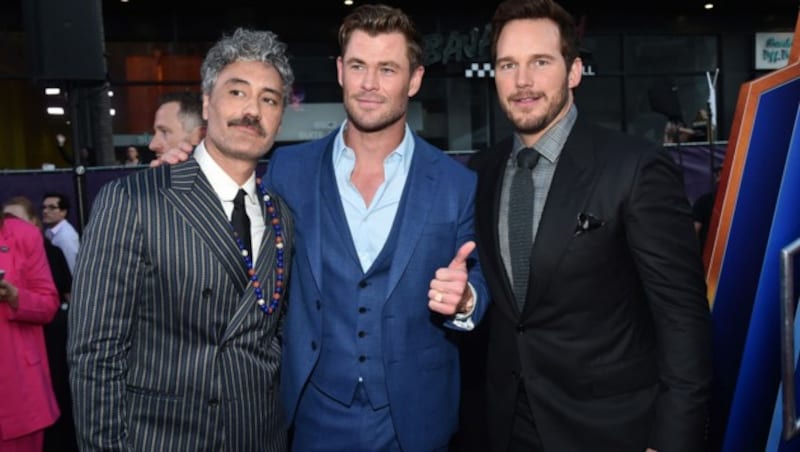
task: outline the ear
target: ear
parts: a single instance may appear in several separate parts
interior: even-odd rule
[[[569,69],[568,80],[568,85],[570,89],[573,89],[579,85],[582,77],[583,67],[581,57],[577,57],[573,62]]]
[[[204,93],[202,96],[203,104],[202,118],[206,121],[208,120],[208,113],[207,113],[209,101],[209,95]]]
[[[205,135],[205,126],[201,125],[196,127],[190,132],[189,139],[189,143],[194,146],[195,146],[201,142]],[[205,105],[204,107],[204,117],[205,115]]]
[[[336,61],[337,67],[337,77],[338,83],[342,88],[343,84],[342,79],[343,79],[342,74],[343,76],[343,60],[341,56],[339,56]]]
[[[412,97],[417,94],[421,86],[424,73],[424,66],[420,65],[412,72],[410,82],[409,84],[408,97]]]

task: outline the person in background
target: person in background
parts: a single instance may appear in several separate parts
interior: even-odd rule
[[[497,6],[491,24],[495,79],[499,103],[514,127],[514,135],[473,156],[469,166],[478,172],[477,223],[478,248],[493,298],[486,364],[489,438],[492,451],[703,451],[711,380],[711,325],[701,260],[680,172],[667,152],[628,135],[590,124],[580,113],[572,95],[583,74],[574,19],[552,0],[505,0]]]
[[[45,235],[51,242],[54,245],[61,249],[66,259],[71,274],[74,273],[75,262],[80,245],[80,238],[77,232],[67,219],[69,211],[70,205],[69,199],[64,195],[60,193],[46,193],[43,198],[42,203],[42,222],[45,228]]]
[[[54,282],[59,292],[60,299],[62,303],[69,303],[72,281],[72,277],[65,257],[61,249],[52,244],[49,240],[45,240],[44,244],[46,253]],[[42,222],[36,214],[34,205],[31,200],[23,196],[15,196],[6,200],[3,204],[3,213],[13,215],[18,218],[22,219],[42,230]]]
[[[142,164],[138,148],[134,146],[127,146],[125,153],[125,159],[123,162],[123,166],[138,166]]]
[[[201,96],[196,93],[185,91],[178,91],[165,94],[159,100],[159,106],[156,112],[153,125],[154,133],[148,147],[156,154],[156,158],[151,162],[151,166],[157,166],[159,162],[158,156],[170,149],[186,146],[192,149],[202,140],[206,132]]]
[[[44,240],[45,252],[53,280],[58,291],[61,304],[53,320],[44,326],[44,334],[49,366],[54,391],[61,415],[56,422],[45,430],[43,451],[48,452],[73,452],[78,450],[75,436],[66,355],[67,327],[67,319],[72,281],[72,277],[62,251],[48,240]],[[41,229],[41,222],[35,212],[34,204],[25,196],[15,196],[3,202],[3,213],[13,215]]]
[[[11,215],[0,215],[0,310],[0,401],[0,451],[37,452],[42,451],[45,429],[54,423],[60,414],[52,386],[42,326],[51,321],[59,306],[58,293],[53,282],[45,254],[42,233],[37,227]]]

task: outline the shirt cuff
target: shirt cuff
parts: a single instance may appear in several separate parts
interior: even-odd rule
[[[454,326],[469,331],[473,330],[475,327],[472,317],[476,306],[478,302],[477,294],[472,284],[468,282],[468,287],[472,294],[473,303],[468,312],[464,313],[457,313],[452,321]]]

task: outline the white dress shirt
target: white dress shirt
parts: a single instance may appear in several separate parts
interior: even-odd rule
[[[219,198],[227,219],[230,220],[233,209],[233,201],[240,188],[248,194],[245,198],[245,208],[250,221],[251,229],[252,260],[254,268],[258,258],[259,250],[266,226],[263,212],[260,205],[261,196],[256,188],[254,172],[243,185],[239,186],[217,163],[209,154],[202,141],[195,149],[193,155],[201,170],[209,181],[213,189]]]

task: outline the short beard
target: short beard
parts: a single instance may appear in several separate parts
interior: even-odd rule
[[[505,107],[507,115],[513,124],[518,133],[524,135],[534,135],[539,133],[551,126],[567,104],[569,100],[569,89],[566,79],[565,83],[556,95],[554,102],[542,117],[529,117],[513,118],[513,113],[509,107]]]
[[[378,132],[386,129],[391,125],[403,120],[407,112],[402,109],[393,110],[382,116],[370,123],[366,123],[359,120],[358,116],[350,109],[349,105],[345,101],[344,106],[347,116],[348,123],[360,131],[366,133]]]

